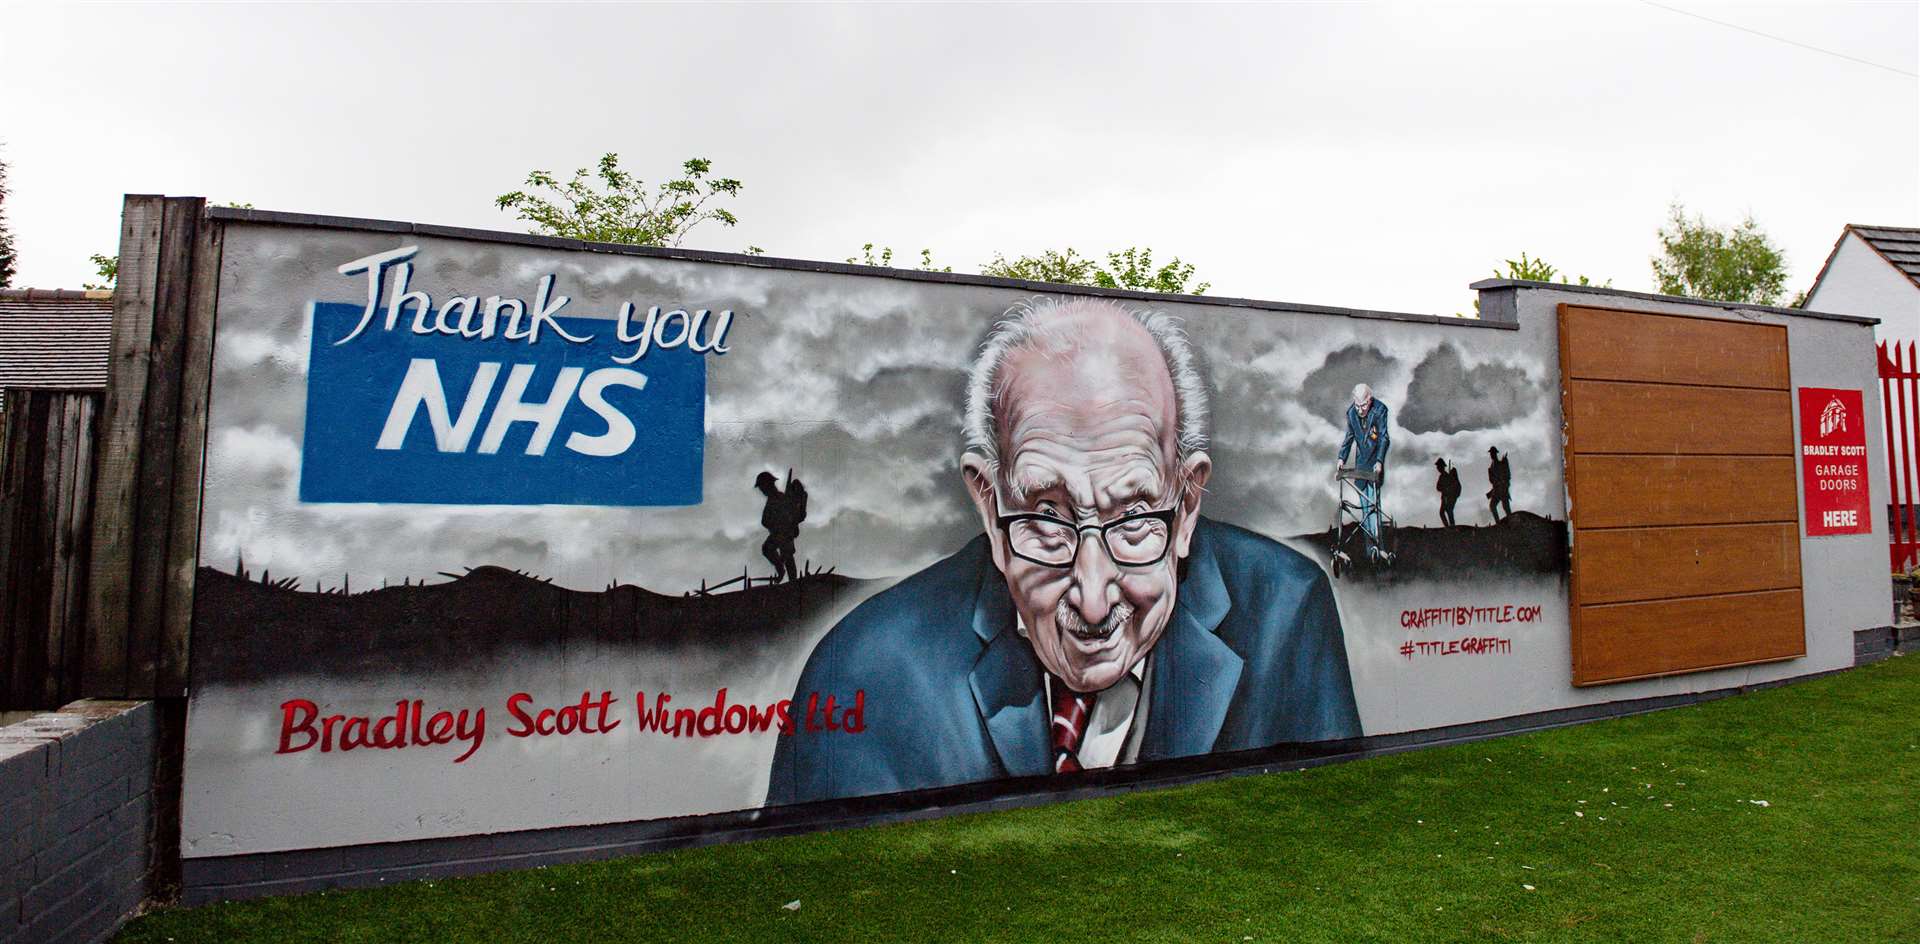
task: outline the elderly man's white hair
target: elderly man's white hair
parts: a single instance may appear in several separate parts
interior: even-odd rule
[[[1002,369],[1012,353],[1041,342],[1074,343],[1058,324],[1059,316],[1071,310],[1107,310],[1113,317],[1130,319],[1147,331],[1166,362],[1175,395],[1178,456],[1181,460],[1208,447],[1210,435],[1210,403],[1198,358],[1176,319],[1162,313],[1131,309],[1109,300],[1077,298],[1057,299],[1042,297],[1013,306],[991,328],[969,370],[965,419],[966,448],[998,466],[1000,459],[997,414]]]
[[[1360,383],[1355,385],[1352,392],[1352,401],[1356,406],[1371,399],[1373,395],[1373,391],[1369,385],[1365,383]]]

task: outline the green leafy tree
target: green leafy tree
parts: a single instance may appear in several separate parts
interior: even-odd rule
[[[661,247],[679,247],[690,230],[708,221],[732,228],[739,220],[719,203],[737,196],[744,185],[737,178],[711,178],[712,162],[702,157],[684,161],[681,176],[650,187],[620,167],[617,153],[606,153],[595,169],[581,168],[565,183],[546,170],[531,171],[523,189],[502,194],[494,200],[499,209],[512,211],[538,234],[590,241]]]
[[[1211,285],[1208,281],[1190,285],[1196,267],[1174,256],[1169,262],[1156,266],[1153,261],[1151,248],[1130,247],[1120,251],[1107,253],[1108,265],[1095,276],[1101,286],[1162,293],[1204,295]]]
[[[1070,248],[1063,251],[1047,250],[1038,255],[1025,255],[1010,260],[1000,253],[981,270],[983,275],[1038,281],[1164,293],[1202,295],[1212,286],[1207,282],[1192,283],[1196,268],[1174,256],[1169,262],[1155,265],[1151,248],[1133,247],[1107,253],[1105,265]]]
[[[1672,204],[1667,225],[1657,231],[1662,253],[1650,261],[1660,293],[1719,301],[1769,305],[1777,304],[1786,288],[1786,255],[1764,233],[1750,214],[1735,227],[1723,229],[1712,226],[1700,215],[1689,218],[1682,204]]]
[[[1098,285],[1097,276],[1100,270],[1095,260],[1080,255],[1071,246],[1063,252],[1047,250],[1037,255],[1024,255],[1010,260],[997,252],[993,260],[981,269],[982,275],[1032,281],[1084,285]]]
[[[1192,284],[1195,267],[1176,258],[1156,265],[1151,248],[1131,247],[1107,254],[1105,264],[1070,247],[1063,250],[1046,250],[1038,254],[1020,256],[1010,259],[1000,252],[980,270],[982,275],[1031,281],[1178,294],[1205,294],[1211,283]],[[894,250],[883,246],[876,252],[876,243],[862,245],[861,254],[847,258],[847,263],[893,268]],[[918,270],[952,272],[951,266],[936,266],[931,249],[921,249]]]
[[[101,281],[97,283],[85,283],[84,288],[91,290],[113,290],[117,277],[118,257],[95,253],[89,257],[91,262],[95,267],[97,276]]]
[[[17,271],[17,259],[14,247],[12,234],[5,215],[5,204],[8,193],[7,180],[7,165],[0,161],[0,288],[10,287]]]
[[[882,247],[878,255],[874,252],[875,244],[870,242],[862,246],[861,255],[849,257],[845,261],[850,264],[893,268],[894,250],[890,247]],[[940,272],[952,272],[951,266],[935,266],[931,249],[923,248],[920,252],[920,263],[916,268],[921,271]]]
[[[1523,250],[1518,260],[1511,259],[1505,260],[1505,272],[1496,267],[1493,274],[1495,278],[1517,280],[1548,282],[1558,281],[1559,283],[1586,286],[1611,287],[1611,279],[1596,284],[1585,274],[1577,276],[1575,281],[1571,281],[1554,266],[1542,259],[1532,258]]]
[[[1533,258],[1523,250],[1518,259],[1504,259],[1504,268],[1496,267],[1492,273],[1494,278],[1511,280],[1545,282],[1557,281],[1562,284],[1575,284],[1583,286],[1611,287],[1611,279],[1596,284],[1587,275],[1580,275],[1572,282],[1554,266],[1543,259]],[[1478,317],[1480,303],[1477,296],[1473,303],[1475,314],[1470,316],[1460,312],[1454,314],[1458,317]]]

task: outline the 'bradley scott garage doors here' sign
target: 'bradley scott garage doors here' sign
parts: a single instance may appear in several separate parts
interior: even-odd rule
[[[1863,401],[1860,390],[1799,388],[1801,463],[1806,513],[1805,529],[1808,536],[1868,533],[1871,529]]]

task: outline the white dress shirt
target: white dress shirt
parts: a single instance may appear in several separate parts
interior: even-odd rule
[[[1151,654],[1136,662],[1129,672],[1107,689],[1097,693],[1077,756],[1082,769],[1100,769],[1136,761],[1145,730],[1149,698],[1146,669],[1153,658]],[[1042,674],[1048,719],[1054,714],[1050,685]],[[1016,629],[1023,638],[1028,636],[1024,621],[1016,621]]]

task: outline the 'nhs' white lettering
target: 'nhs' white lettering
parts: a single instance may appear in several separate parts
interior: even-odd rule
[[[589,435],[578,431],[571,433],[564,444],[567,449],[586,456],[605,457],[621,455],[634,444],[637,431],[631,419],[605,399],[608,387],[645,388],[647,377],[632,369],[611,367],[586,373],[581,367],[562,367],[545,399],[528,402],[527,389],[537,368],[533,364],[513,364],[477,450],[484,455],[498,453],[513,423],[532,423],[534,428],[525,450],[527,455],[544,456],[574,395],[608,426],[604,433]],[[381,450],[400,450],[421,408],[426,412],[438,452],[465,453],[481,420],[502,365],[497,362],[481,362],[456,417],[452,414],[435,360],[417,357],[411,361],[375,447]]]

